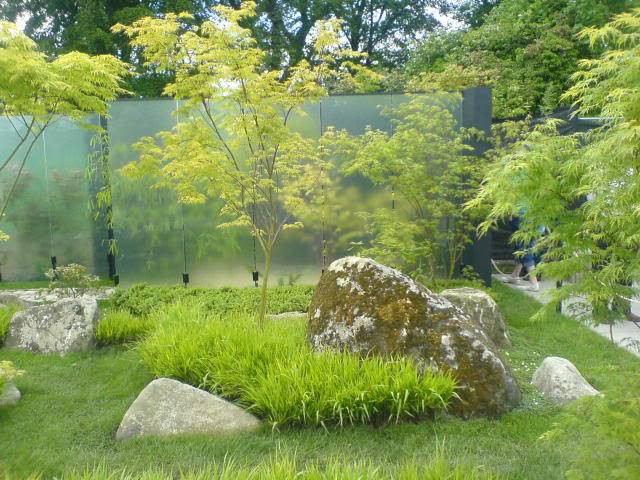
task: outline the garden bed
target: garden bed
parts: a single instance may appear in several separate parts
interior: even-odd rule
[[[529,383],[533,372],[545,356],[556,355],[570,359],[593,385],[611,399],[629,399],[640,394],[636,372],[640,369],[640,361],[576,322],[558,315],[545,323],[532,323],[528,320],[537,308],[536,301],[498,284],[494,293],[509,325],[513,347],[505,352],[519,379],[524,393],[522,406],[497,420],[479,419],[467,421],[451,418],[378,426],[364,425],[342,428],[286,428],[275,431],[267,427],[258,432],[219,438],[203,436],[158,439],[148,438],[117,443],[113,436],[127,408],[153,376],[143,364],[137,351],[129,346],[110,346],[88,353],[65,356],[41,355],[6,349],[0,350],[0,358],[11,361],[27,373],[16,382],[24,397],[18,405],[0,410],[0,474],[4,471],[20,479],[36,472],[48,477],[99,467],[99,478],[108,478],[107,472],[125,470],[132,474],[145,470],[171,472],[212,468],[232,459],[238,469],[270,464],[276,457],[296,470],[339,464],[381,469],[385,472],[397,472],[402,468],[425,468],[432,463],[461,464],[464,474],[456,478],[473,478],[471,472],[495,475],[505,478],[561,478],[572,468],[584,469],[588,478],[596,478],[623,458],[626,467],[633,467],[633,457],[622,457],[625,447],[600,430],[588,403],[580,404],[582,417],[567,433],[542,436],[563,420],[563,410],[548,404]]]

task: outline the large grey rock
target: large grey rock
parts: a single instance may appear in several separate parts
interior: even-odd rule
[[[546,357],[534,374],[532,383],[550,400],[554,403],[560,405],[564,405],[574,400],[587,396],[593,396],[600,393],[588,383],[573,364],[569,360],[559,357]]]
[[[307,335],[312,348],[318,351],[329,349],[350,351],[362,355],[401,355],[412,358],[422,367],[453,372],[458,381],[460,401],[453,404],[449,410],[464,417],[483,415],[496,416],[519,404],[520,392],[515,377],[490,338],[464,312],[442,296],[435,294],[398,271],[366,258],[347,257],[333,262],[321,278],[310,305]]]
[[[8,405],[13,405],[19,402],[21,398],[21,394],[13,382],[9,381],[5,383],[4,388],[0,393],[0,407]]]
[[[261,424],[257,418],[240,408],[224,400],[209,393],[172,379],[162,378],[153,381],[142,391],[127,411],[116,433],[116,439],[120,440],[140,436],[162,436],[178,434],[220,434],[256,430]]]
[[[62,299],[54,303],[30,308],[19,312],[14,315],[9,332],[5,341],[5,346],[43,353],[57,353],[64,354],[68,352],[86,350],[95,345],[95,331],[99,316],[97,301],[92,298]]]
[[[511,343],[507,333],[507,328],[502,314],[495,300],[487,293],[481,290],[467,287],[450,289],[441,292],[442,295],[464,311],[487,335],[498,347],[510,347]]]

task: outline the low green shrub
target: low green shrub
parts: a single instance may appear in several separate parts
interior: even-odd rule
[[[9,331],[12,319],[15,313],[21,309],[17,306],[13,305],[9,305],[0,307],[0,346],[2,346]]]
[[[185,288],[181,286],[162,287],[139,284],[127,289],[118,289],[111,298],[111,305],[118,310],[125,310],[136,316],[145,316],[162,307],[182,301],[195,301],[201,304],[208,311],[224,315],[232,312],[255,312],[259,303],[259,289],[250,287],[246,288]],[[269,313],[276,314],[297,311],[307,311],[314,290],[312,286],[291,285],[271,288],[269,292],[269,302],[268,309]]]
[[[144,363],[157,376],[177,378],[235,401],[275,426],[285,425],[340,426],[368,423],[383,424],[430,417],[445,407],[454,394],[455,382],[449,374],[421,373],[409,359],[386,360],[376,357],[361,359],[347,353],[328,352],[316,354],[311,351],[305,339],[305,322],[299,319],[270,320],[261,331],[252,316],[239,314],[226,317],[210,314],[206,308],[183,304],[177,304],[166,309],[159,317],[157,329],[138,346]]]
[[[151,316],[143,317],[137,317],[125,310],[108,310],[104,316],[99,321],[96,331],[96,338],[99,344],[104,345],[120,344],[138,340],[151,331],[156,324]]]
[[[72,262],[71,264],[60,266],[54,269],[50,269],[45,272],[45,277],[50,280],[49,289],[61,290],[65,296],[76,297],[80,296],[99,287],[101,283],[100,278],[89,273],[87,267]]]

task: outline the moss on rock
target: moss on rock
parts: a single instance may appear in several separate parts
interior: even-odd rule
[[[329,349],[350,351],[361,355],[408,356],[424,367],[453,372],[458,382],[460,400],[451,405],[449,410],[464,417],[481,415],[498,416],[519,403],[520,391],[514,376],[489,337],[461,310],[444,297],[435,294],[398,271],[366,258],[346,257],[333,262],[321,278],[310,305],[307,335],[312,346],[317,352]]]

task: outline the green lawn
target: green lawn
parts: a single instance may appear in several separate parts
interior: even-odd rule
[[[498,301],[508,321],[514,346],[506,353],[523,386],[524,401],[521,407],[497,420],[482,419],[467,421],[452,419],[379,428],[359,427],[327,431],[316,429],[270,431],[219,438],[203,437],[135,440],[119,443],[114,440],[114,434],[126,409],[151,377],[141,364],[135,351],[122,347],[108,347],[91,353],[61,357],[0,349],[0,359],[10,360],[27,373],[16,381],[24,396],[18,406],[0,409],[0,469],[19,478],[35,473],[50,477],[96,465],[133,472],[151,468],[194,469],[231,457],[240,464],[254,465],[280,455],[295,456],[298,462],[358,461],[390,466],[411,462],[427,462],[444,450],[449,460],[477,466],[504,478],[549,479],[562,478],[576,457],[573,441],[562,437],[551,443],[538,440],[559,418],[561,411],[547,404],[528,383],[534,370],[545,356],[558,355],[570,359],[594,386],[610,396],[640,394],[637,383],[630,384],[630,378],[640,370],[640,360],[575,322],[560,316],[545,323],[532,323],[528,320],[538,307],[534,300],[498,284],[495,289]]]
[[[41,281],[36,281],[14,282],[5,282],[7,281],[0,282],[0,290],[25,289],[48,288],[49,282],[48,280],[43,280]]]
[[[50,283],[49,280],[35,280],[33,281],[25,281],[21,282],[5,281],[0,282],[0,290],[28,289],[43,289],[48,288]],[[99,286],[106,287],[113,287],[113,281],[108,279],[100,279]]]

